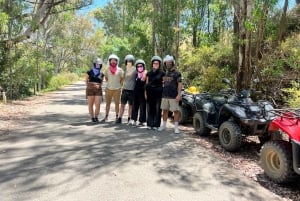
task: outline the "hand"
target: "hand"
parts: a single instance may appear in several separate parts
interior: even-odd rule
[[[179,102],[181,99],[181,95],[177,95],[176,98],[176,102]]]

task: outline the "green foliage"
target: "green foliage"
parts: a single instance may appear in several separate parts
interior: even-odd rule
[[[294,70],[300,70],[300,34],[295,34],[288,38],[282,43],[281,44],[280,48],[283,53],[283,61],[284,65],[289,67],[293,69]]]
[[[49,86],[48,87],[45,91],[49,91],[56,90],[60,88],[69,84],[74,83],[74,82],[79,80],[79,76],[77,74],[71,73],[63,73],[52,77],[49,82]]]
[[[183,73],[184,80],[189,80],[188,85],[193,85],[198,86],[201,90],[208,91],[217,91],[224,86],[221,82],[222,77],[232,78],[232,75],[235,70],[233,66],[233,55],[231,46],[227,46],[222,43],[219,43],[213,46],[203,46],[194,50],[190,50],[186,47],[182,47],[184,50],[180,62],[180,69]]]
[[[292,81],[291,83],[292,87],[291,88],[287,88],[283,89],[283,91],[288,93],[287,97],[286,95],[285,98],[286,102],[287,102],[289,107],[296,108],[300,108],[300,83],[296,81]]]
[[[229,87],[223,83],[222,82],[222,78],[226,77],[227,78],[231,78],[231,75],[228,68],[223,68],[221,69],[217,67],[209,67],[204,70],[202,75],[202,79],[195,79],[193,83],[195,84],[193,85],[199,86],[201,92],[202,91],[217,92],[221,90],[222,89]]]

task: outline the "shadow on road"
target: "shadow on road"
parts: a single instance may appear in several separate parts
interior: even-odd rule
[[[0,185],[17,183],[23,186],[25,192],[59,187],[71,182],[89,177],[96,179],[108,174],[116,174],[110,178],[118,180],[118,170],[129,166],[136,167],[140,165],[148,166],[155,171],[154,174],[159,176],[155,183],[178,188],[183,188],[189,191],[203,191],[214,188],[218,180],[224,186],[231,186],[238,190],[230,192],[234,195],[242,197],[246,200],[265,200],[261,195],[255,193],[256,189],[243,180],[234,172],[232,167],[210,155],[204,148],[199,146],[194,140],[184,133],[177,135],[170,130],[164,133],[148,130],[144,127],[131,127],[124,124],[116,125],[113,121],[95,124],[88,121],[84,93],[84,86],[81,84],[53,93],[46,108],[48,112],[32,115],[18,123],[20,127],[11,134],[0,138],[0,143],[10,143],[5,148],[1,148],[0,159]],[[41,178],[57,179],[53,182],[40,182]],[[70,190],[75,192],[87,184],[83,182],[81,186]],[[71,105],[76,111],[85,110],[80,113],[72,113]],[[138,169],[139,174],[143,174],[144,169]],[[59,178],[62,173],[67,176]],[[60,108],[52,109],[55,105]],[[206,167],[211,167],[209,171]]]

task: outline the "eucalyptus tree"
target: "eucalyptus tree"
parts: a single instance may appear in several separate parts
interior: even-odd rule
[[[20,43],[29,43],[35,40],[37,30],[46,24],[50,16],[69,10],[75,10],[91,4],[93,0],[34,0],[30,1],[16,0],[1,0],[0,3],[1,14],[0,17],[0,36],[0,48],[1,53],[0,62],[0,84],[4,86],[11,91],[13,91],[13,86],[11,81],[8,88],[7,80],[3,79],[12,75],[14,70],[13,68],[15,64],[22,54],[18,54],[17,47],[16,45]],[[23,80],[17,79],[21,82]],[[13,48],[15,51],[11,51]]]

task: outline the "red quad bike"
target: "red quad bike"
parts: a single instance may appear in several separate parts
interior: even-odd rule
[[[270,123],[268,130],[271,135],[277,135],[263,145],[260,152],[260,163],[267,177],[271,180],[277,183],[287,183],[292,181],[298,175],[300,175],[300,109],[275,109],[269,112],[276,114],[276,118]]]

